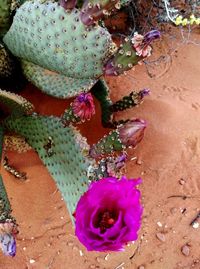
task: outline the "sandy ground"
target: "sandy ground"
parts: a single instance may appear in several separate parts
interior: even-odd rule
[[[116,100],[132,90],[139,90],[148,86],[151,90],[151,95],[145,99],[144,103],[136,109],[132,109],[116,115],[117,120],[133,117],[139,117],[148,120],[148,128],[144,139],[137,149],[130,151],[130,159],[127,164],[127,176],[132,177],[142,176],[144,182],[140,187],[142,194],[142,202],[144,206],[144,214],[139,239],[136,243],[127,246],[126,251],[119,253],[108,253],[87,252],[76,238],[64,203],[53,181],[35,153],[31,151],[21,155],[11,152],[7,154],[12,164],[21,170],[27,172],[29,179],[25,182],[19,182],[3,170],[4,179],[13,208],[13,213],[19,224],[20,232],[17,238],[17,255],[13,259],[0,255],[0,269],[125,269],[200,269],[200,228],[193,228],[190,224],[200,210],[200,169],[199,165],[200,155],[200,87],[199,81],[200,65],[200,46],[192,44],[181,45],[181,40],[171,38],[170,45],[168,40],[163,40],[162,45],[156,51],[156,57],[163,55],[167,56],[163,61],[148,67],[148,72],[144,65],[138,66],[125,76],[108,79],[112,92],[111,99]],[[67,102],[45,96],[30,86],[22,93],[33,102],[40,113],[58,115],[62,114]],[[100,115],[99,110],[93,120],[81,127],[82,132],[88,139],[89,143],[94,143],[108,131],[100,126]],[[174,50],[171,58],[167,54],[167,50]],[[199,33],[190,37],[200,39]],[[130,160],[135,157],[139,158],[136,160]]]

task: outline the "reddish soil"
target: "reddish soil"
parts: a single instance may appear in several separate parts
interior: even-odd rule
[[[132,117],[139,117],[148,121],[148,126],[145,137],[137,149],[129,151],[130,158],[127,164],[127,177],[143,177],[143,183],[140,187],[144,209],[142,225],[138,241],[133,244],[128,245],[124,252],[116,253],[108,253],[87,252],[74,235],[74,230],[70,221],[68,213],[54,182],[37,156],[33,151],[21,154],[9,151],[7,155],[11,163],[21,171],[26,171],[29,179],[25,182],[20,182],[3,170],[4,179],[12,205],[14,215],[18,221],[20,232],[17,238],[17,255],[14,259],[0,255],[0,269],[120,269],[200,269],[200,227],[195,229],[190,224],[200,210],[200,116],[200,86],[199,82],[200,64],[200,46],[193,44],[180,44],[183,40],[178,37],[164,40],[156,50],[156,57],[152,55],[152,59],[163,55],[168,56],[164,60],[148,67],[149,75],[144,64],[118,78],[107,78],[112,90],[112,100],[117,100],[134,89],[139,90],[148,86],[151,90],[151,95],[137,108],[116,114],[116,119],[124,119]],[[67,102],[48,97],[30,86],[22,94],[35,104],[36,110],[43,114],[51,114],[58,115],[62,114]],[[94,143],[108,131],[100,126],[100,115],[99,108],[95,118],[90,122],[81,127],[82,132],[88,139],[89,143]],[[193,33],[190,40],[199,39],[199,33]],[[171,57],[167,54],[171,47],[174,51]]]

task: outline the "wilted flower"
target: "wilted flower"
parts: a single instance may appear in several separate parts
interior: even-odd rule
[[[125,153],[123,153],[118,156],[114,158],[115,157],[108,157],[106,163],[107,168],[107,172],[109,176],[110,177],[114,177],[118,176],[121,172],[121,170],[125,165],[126,160],[127,162],[127,154]]]
[[[85,120],[90,120],[90,119],[95,113],[95,108],[93,98],[91,94],[92,93],[82,93],[76,97],[72,105],[72,109],[75,116],[80,118],[80,119],[84,121]]]
[[[123,250],[124,245],[130,241],[134,241],[138,238],[137,233],[140,227],[140,224],[142,212],[142,208],[140,204],[140,193],[135,186],[141,183],[141,179],[131,179],[129,180],[123,177],[119,180],[113,177],[102,179],[96,182],[91,183],[88,190],[80,199],[77,206],[75,214],[76,218],[76,235],[84,246],[90,251],[94,250],[97,251],[118,251]]]
[[[9,256],[14,257],[16,253],[16,244],[14,236],[10,234],[6,233],[7,234],[0,235],[0,248],[1,248],[3,253],[7,256]]]
[[[160,38],[160,32],[156,30],[152,30],[143,36],[137,33],[135,33],[133,39],[132,37],[132,41],[133,47],[134,47],[136,51],[138,56],[142,56],[143,58],[147,57],[151,55],[151,52],[152,48],[150,47],[150,43],[154,40]]]
[[[146,127],[146,123],[144,120],[138,119],[134,119],[136,120],[131,120],[126,123],[123,125],[118,127],[119,135],[120,138],[123,144],[127,147],[131,146],[135,147],[142,139],[144,135],[144,131]]]
[[[150,94],[150,89],[146,88],[145,88],[139,92],[140,95],[142,99],[146,96]]]
[[[0,223],[0,235],[7,234],[5,233],[12,234],[16,234],[18,233],[17,226],[12,220],[10,220]]]
[[[8,220],[8,221],[0,223],[0,248],[1,248],[3,253],[8,256],[14,257],[16,253],[16,248],[15,235],[18,233],[17,226],[12,220]]]

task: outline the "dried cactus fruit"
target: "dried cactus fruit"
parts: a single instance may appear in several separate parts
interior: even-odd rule
[[[28,1],[21,6],[17,11],[11,27],[5,36],[4,41],[12,53],[16,56],[45,68],[59,73],[69,77],[78,78],[97,78],[103,74],[103,66],[114,52],[115,46],[108,31],[100,26],[96,26],[92,28],[87,28],[80,20],[80,11],[74,8],[70,13],[66,12],[64,8],[58,5],[58,3],[46,2],[43,4],[38,1],[30,2]]]
[[[25,61],[21,61],[21,64],[23,72],[26,78],[34,85],[47,94],[59,98],[68,98],[76,96],[80,93],[83,92],[88,92],[97,80],[82,78],[84,79],[78,79],[70,77],[67,77],[58,73],[50,71],[32,63]]]

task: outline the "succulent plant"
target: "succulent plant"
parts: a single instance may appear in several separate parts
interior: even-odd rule
[[[99,1],[95,0],[79,1],[63,0],[57,1],[49,0],[41,1],[37,0],[29,1],[20,0],[16,1],[0,0],[0,36],[2,40],[0,44],[0,95],[0,124],[1,144],[4,144],[4,149],[12,149],[22,152],[32,147],[38,154],[54,179],[68,207],[72,221],[74,221],[73,214],[80,196],[87,190],[89,183],[107,176],[121,176],[120,169],[124,166],[126,159],[125,149],[130,146],[134,146],[141,141],[147,124],[142,120],[128,120],[123,123],[113,122],[112,117],[114,112],[123,110],[140,104],[149,91],[145,89],[138,92],[132,92],[112,105],[109,88],[104,79],[104,75],[119,75],[127,71],[150,54],[151,49],[149,43],[160,36],[159,32],[154,30],[144,36],[136,34],[125,38],[121,44],[117,46],[108,30],[100,22],[104,17],[117,10],[121,5],[127,5],[131,1]],[[25,78],[42,91],[57,98],[64,98],[75,97],[72,103],[63,113],[62,117],[44,116],[35,113],[33,105],[25,99],[18,95],[4,90],[12,88],[12,80],[15,85],[17,80],[22,81],[21,69]],[[90,148],[86,140],[73,125],[88,120],[96,113],[92,96],[93,94],[100,103],[102,111],[102,124],[113,129],[110,133]],[[14,234],[12,230],[2,238],[2,248],[4,252],[4,245],[11,244],[10,257],[15,251]],[[0,213],[8,212],[9,220],[11,209],[3,186],[0,198],[7,203]],[[5,169],[19,179],[23,174],[12,168],[6,158],[4,164]]]

